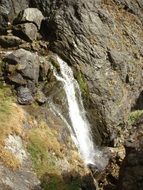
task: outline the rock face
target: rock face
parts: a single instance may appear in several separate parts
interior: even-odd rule
[[[13,34],[19,37],[20,37],[26,41],[31,42],[34,40],[36,40],[38,35],[38,31],[40,31],[42,21],[44,18],[44,17],[41,12],[41,11],[35,8],[27,8],[19,13],[17,17],[15,18],[13,23],[15,26],[13,28]]]
[[[16,47],[23,43],[23,40],[15,36],[9,36],[4,35],[0,36],[0,46],[4,48],[9,48]]]
[[[142,150],[137,150],[133,148],[131,148],[127,150],[127,154],[125,160],[123,162],[122,167],[121,165],[120,176],[119,185],[118,189],[123,190],[134,190],[139,189],[137,190],[142,190],[143,184],[143,179],[142,181],[143,175],[143,154]]]
[[[18,103],[25,105],[30,104],[34,101],[33,95],[36,91],[36,85],[38,84],[39,74],[39,70],[40,64],[38,55],[36,53],[32,53],[26,50],[22,49],[17,49],[19,50],[14,51],[6,56],[3,61],[5,62],[5,67],[4,69],[6,73],[5,72],[5,77],[4,77],[7,82],[14,85],[16,90],[17,90],[17,97]],[[38,100],[43,102],[41,103],[45,103],[44,97],[40,97],[40,100]]]
[[[39,82],[38,81],[39,75],[39,60],[37,54],[32,53],[23,49],[19,49],[15,51],[8,55],[7,56],[5,59],[5,60],[8,64],[7,65],[6,71],[7,70],[9,74],[8,75],[9,78],[16,74],[20,74],[23,78],[31,80],[35,83]]]
[[[17,189],[26,190],[32,189],[37,190],[41,190],[40,188],[38,189],[38,187],[40,183],[33,171],[29,168],[33,166],[31,164],[28,159],[27,161],[26,159],[25,166],[27,163],[27,167],[24,166],[18,171],[13,172],[12,170],[7,167],[5,167],[1,162],[0,165],[0,177],[1,175],[0,184],[0,189],[3,190],[19,190]]]
[[[47,0],[41,1],[43,0],[34,0],[30,1],[30,7],[36,7],[37,8],[38,6],[39,10],[42,10],[42,12],[44,15],[48,15],[46,14],[50,12],[50,8],[52,1],[54,3],[55,0],[53,1],[54,0],[51,1]]]
[[[4,9],[2,8],[4,7],[0,7],[0,34],[6,34],[6,28],[8,25],[8,17]]]
[[[128,130],[128,138],[126,132],[126,156],[122,163],[120,170],[119,181],[118,185],[118,189],[123,190],[134,190],[138,189],[141,190],[143,186],[143,137],[142,133],[143,127],[143,115],[142,111],[139,112],[142,114],[138,115],[134,115],[132,122],[133,122],[132,127],[130,126]]]
[[[34,100],[30,91],[27,87],[19,87],[17,91],[18,91],[17,94],[18,98],[18,102],[23,105],[31,104],[33,101]]]
[[[20,12],[16,19],[14,21],[15,24],[18,24],[24,22],[24,23],[26,22],[30,22],[35,24],[39,30],[40,30],[42,19],[43,21],[44,17],[41,12],[41,11],[36,8],[28,8]]]
[[[12,22],[15,16],[22,10],[23,10],[28,7],[29,3],[28,0],[20,0],[22,1],[16,0],[1,0],[0,3],[0,10],[1,8],[3,9],[5,14],[9,20],[11,22]]]
[[[42,2],[34,0],[33,4],[43,11],[48,18],[44,26],[47,27],[44,32],[48,32],[48,38],[50,41],[50,46],[51,50],[57,53],[65,60],[74,66],[74,65],[78,64],[87,82],[90,96],[90,104],[86,104],[90,119],[96,134],[98,133],[99,144],[104,142],[101,140],[110,135],[110,142],[115,137],[118,130],[126,121],[131,108],[142,90],[142,55],[143,57],[142,48],[143,43],[142,28],[142,20],[143,16],[142,7],[142,1],[138,0],[138,2],[110,0],[106,1],[97,0],[97,1],[89,0],[91,1],[80,0],[76,1],[70,0],[60,1],[56,0],[51,2],[49,10],[48,5],[46,10],[45,4],[49,5],[49,1],[44,0]]]
[[[32,42],[32,41],[37,39],[37,33],[38,31],[36,26],[32,23],[23,23],[25,24],[20,24],[14,27],[13,32],[14,35],[18,36],[26,41],[31,42]]]

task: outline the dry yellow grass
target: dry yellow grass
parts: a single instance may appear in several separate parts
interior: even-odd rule
[[[15,157],[13,153],[8,150],[7,150],[2,147],[1,146],[0,154],[0,158],[1,160],[7,167],[13,169],[11,170],[19,169],[21,165],[21,163],[18,159],[18,158]]]
[[[8,166],[14,169],[18,167],[19,166],[19,162],[12,153],[4,148],[5,146],[5,141],[9,134],[16,134],[22,136],[22,125],[24,117],[24,111],[18,106],[13,102],[13,98],[11,95],[10,89],[5,87],[0,89],[0,159]]]
[[[39,142],[43,143],[43,145],[48,151],[53,153],[54,154],[58,157],[61,157],[62,156],[60,151],[61,147],[60,143],[58,142],[55,134],[53,133],[52,133],[51,129],[47,127],[47,129],[38,128],[34,129],[31,130],[28,135],[29,137],[29,141]]]

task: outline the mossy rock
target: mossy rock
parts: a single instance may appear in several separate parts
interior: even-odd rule
[[[80,69],[76,68],[77,69],[73,68],[74,72],[74,76],[77,81],[79,85],[83,100],[83,101],[85,105],[85,106],[89,104],[90,100],[90,97],[88,85],[84,75]]]

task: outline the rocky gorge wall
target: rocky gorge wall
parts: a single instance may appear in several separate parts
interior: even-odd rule
[[[142,1],[99,1],[101,0],[87,1],[81,0],[79,1],[51,1],[49,13],[49,9],[45,10],[45,6],[40,7],[40,2],[35,1],[33,5],[38,6],[45,14],[48,18],[45,24],[45,30],[47,31],[48,39],[50,43],[50,49],[58,54],[72,65],[78,65],[88,85],[88,91],[90,98],[90,109],[87,104],[88,113],[93,112],[89,116],[94,124],[94,129],[97,128],[95,134],[99,133],[98,138],[99,143],[103,143],[101,139],[105,139],[115,132],[116,137],[116,130],[126,123],[130,111],[142,90],[142,20],[143,15],[142,8]],[[44,2],[46,5],[47,1]]]
[[[50,138],[56,141],[57,151],[53,144],[38,146],[38,151],[51,150],[50,155],[52,159],[61,164],[56,169],[60,170],[64,161],[60,158],[61,154],[66,155],[69,148],[76,152],[71,144],[67,147],[59,145],[62,141],[57,141],[60,137],[55,134],[59,130],[65,135],[65,143],[71,137],[67,132],[63,133],[66,129],[62,127],[61,121],[55,118],[47,107],[47,101],[49,97],[66,113],[66,103],[63,98],[64,94],[62,87],[54,78],[50,69],[50,64],[55,65],[57,69],[60,69],[54,58],[54,53],[56,53],[72,67],[75,76],[80,86],[88,119],[91,125],[95,143],[103,147],[109,147],[105,152],[110,155],[110,159],[109,164],[103,173],[97,174],[92,173],[98,181],[100,189],[142,189],[142,173],[138,173],[138,167],[142,167],[141,157],[142,159],[142,92],[143,34],[142,30],[143,18],[143,4],[142,0],[91,0],[87,1],[83,0],[52,0],[15,1],[0,0],[0,47],[1,69],[0,73],[1,77],[1,91],[5,93],[5,85],[10,87],[13,91],[12,95],[18,99],[11,102],[17,102],[23,106],[24,112],[33,116],[32,122],[38,122],[36,130],[33,124],[30,130],[26,131],[31,142],[35,145],[35,136],[39,133],[41,138],[45,139]],[[86,176],[82,162],[77,159],[77,169],[74,175],[67,175],[66,180],[63,175],[62,180],[57,176],[55,183],[63,185],[63,181],[79,178],[78,173],[82,176]],[[54,130],[49,138],[49,132],[41,130],[41,122],[37,114],[31,113],[36,111],[45,123]],[[46,182],[52,180],[52,176],[43,174],[42,180],[47,183],[47,189],[52,187]],[[38,152],[39,165],[45,164],[40,157],[46,157]],[[82,182],[82,189],[87,188],[85,182]],[[23,190],[30,188],[23,183]],[[82,171],[78,168],[78,164],[83,166]],[[39,9],[25,9],[28,7],[33,7]],[[53,126],[52,122],[57,123],[58,127]],[[69,162],[74,163],[75,158],[72,158]],[[90,188],[96,189],[93,183]],[[80,188],[74,184],[72,188]],[[89,177],[87,182],[94,180]],[[7,99],[7,94],[4,98],[2,94],[2,99]],[[134,169],[135,164],[135,173],[131,174]],[[11,129],[6,135],[11,134]],[[72,151],[67,157],[72,156]],[[27,140],[24,140],[24,144],[27,144]],[[134,162],[134,158],[137,158],[137,162]],[[10,188],[16,189],[9,184]],[[36,188],[43,188],[38,185]],[[23,138],[22,133],[18,133]],[[71,189],[67,186],[63,188]],[[13,134],[17,133],[15,129]],[[125,155],[125,147],[126,149],[126,158]],[[73,182],[78,183],[74,179]],[[31,144],[29,145],[31,151]],[[15,177],[16,182],[18,178]]]

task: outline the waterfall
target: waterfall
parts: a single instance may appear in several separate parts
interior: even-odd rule
[[[61,82],[62,82],[65,91],[68,104],[69,117],[71,121],[71,125],[72,125],[70,129],[71,133],[72,133],[71,136],[77,147],[86,165],[87,164],[99,165],[100,169],[105,166],[104,162],[105,162],[102,158],[102,153],[98,149],[94,147],[94,142],[93,144],[89,123],[86,117],[86,113],[83,105],[82,100],[81,94],[79,86],[77,82],[74,78],[72,70],[62,59],[57,56],[57,60],[60,66],[60,72],[57,72],[56,69],[52,69],[54,70],[54,74],[57,80]],[[78,97],[75,95],[78,94]],[[55,111],[57,110],[54,107]],[[100,161],[101,162],[103,163],[101,165]]]

